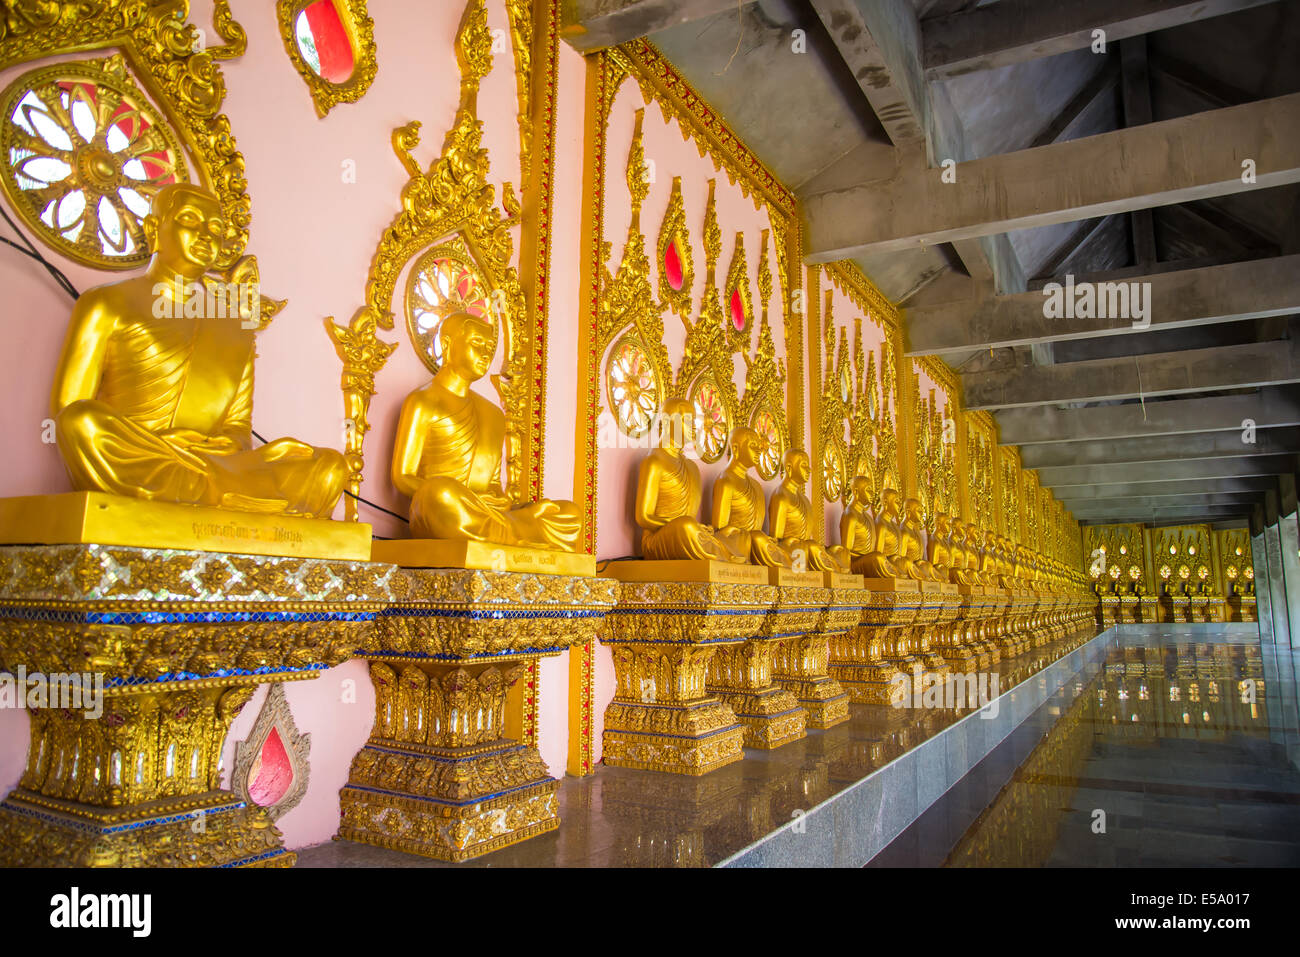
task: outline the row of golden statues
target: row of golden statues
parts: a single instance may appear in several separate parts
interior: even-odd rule
[[[0,856],[10,863],[267,866],[293,862],[263,810],[219,788],[221,745],[234,717],[261,683],[308,679],[353,656],[369,661],[376,697],[376,721],[342,791],[340,837],[455,861],[484,854],[558,827],[556,785],[537,752],[506,733],[505,695],[525,664],[599,637],[613,653],[617,688],[605,719],[604,762],[696,776],[743,758],[743,746],[772,749],[848,719],[848,701],[887,703],[912,690],[913,673],[973,669],[1085,627],[1096,600],[1065,567],[943,515],[923,530],[919,503],[886,489],[879,516],[870,515],[866,483],[856,485],[834,546],[814,539],[808,496],[809,456],[792,450],[770,502],[753,475],[760,439],[747,427],[731,434],[731,462],[713,486],[711,524],[700,521],[701,475],[671,430],[640,465],[634,512],[642,558],[605,563],[579,553],[581,515],[572,501],[513,502],[501,485],[504,413],[471,389],[487,373],[497,342],[492,324],[453,310],[440,323],[441,363],[430,384],[406,397],[391,465],[393,484],[411,499],[411,539],[372,542],[368,526],[328,520],[348,479],[342,455],[288,438],[252,446],[253,337],[265,316],[210,316],[188,298],[202,295],[227,225],[217,197],[194,185],[160,189],[144,225],[153,254],[145,275],[89,290],[74,307],[52,394],[57,441],[77,492],[0,501],[1,668],[51,674],[92,669],[106,676],[102,720],[54,708],[37,712],[22,781],[0,805]],[[675,398],[661,412],[686,422],[691,404]]]

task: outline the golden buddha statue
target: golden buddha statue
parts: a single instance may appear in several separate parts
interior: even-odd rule
[[[892,558],[898,553],[898,493],[890,488],[883,491],[881,517],[875,522],[865,508],[871,497],[870,480],[864,476],[854,477],[851,487],[851,499],[841,518],[840,529],[842,543],[854,556],[851,565],[852,572],[871,578],[901,578]]]
[[[218,198],[198,185],[180,183],[163,187],[142,224],[152,255],[144,275],[88,289],[75,303],[52,390],[56,439],[73,485],[79,491],[100,491],[154,501],[195,504],[271,514],[329,517],[345,486],[346,466],[341,453],[283,438],[253,449],[251,432],[255,328],[226,303],[229,288],[221,281],[206,276],[217,259],[228,227]],[[222,282],[221,299],[211,283]]]
[[[969,570],[970,558],[967,545],[968,537],[968,525],[960,519],[953,518],[952,523],[952,531],[949,539],[950,557],[950,567],[949,580],[953,583],[962,585],[973,586],[981,584]]]
[[[545,500],[513,506],[501,484],[502,449],[506,428],[504,413],[494,404],[472,391],[470,384],[486,375],[496,344],[491,325],[466,312],[448,314],[438,331],[444,361],[429,385],[408,395],[401,408],[391,470],[393,485],[411,498],[410,525],[413,538],[470,541],[578,552],[582,516],[574,502]]]
[[[936,581],[949,582],[952,563],[952,553],[950,545],[951,523],[948,515],[941,512],[935,515],[934,526],[927,535],[927,559],[938,577]]]
[[[918,499],[908,498],[904,504],[905,514],[904,520],[899,527],[899,551],[894,563],[902,575],[920,581],[941,581],[930,561],[925,560],[921,534],[921,512],[922,504]]]
[[[1002,581],[1003,569],[1001,558],[999,552],[999,539],[995,532],[990,531],[985,534],[981,555],[980,573],[986,578],[987,582],[995,587],[1006,587]]]
[[[749,473],[757,465],[759,435],[752,429],[741,425],[733,430],[730,438],[731,462],[714,483],[712,497],[712,522],[719,536],[725,539],[733,552],[747,556],[752,563],[769,567],[792,568],[792,558],[788,551],[762,531],[765,509],[765,502],[762,486]]]
[[[842,545],[828,547],[809,539],[811,502],[804,491],[811,472],[809,455],[802,450],[792,449],[786,452],[784,463],[784,481],[771,497],[768,507],[768,523],[771,536],[793,555],[798,549],[803,551],[808,569],[831,572],[847,573],[851,562],[850,551]]]
[[[982,552],[981,543],[983,538],[974,522],[966,527],[966,571],[972,583],[989,587],[996,586],[996,581],[982,570]]]
[[[663,403],[662,416],[671,425],[662,429],[660,444],[640,463],[634,507],[636,524],[641,528],[641,551],[644,558],[660,560],[713,560],[737,563],[747,563],[747,555],[737,553],[710,527],[697,520],[702,494],[702,483],[698,466],[683,455],[685,423],[694,419],[694,407],[687,399],[669,398]]]

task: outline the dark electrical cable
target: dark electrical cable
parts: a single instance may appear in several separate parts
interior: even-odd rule
[[[381,506],[362,497],[344,488],[344,494],[370,507],[400,520],[405,523],[410,523],[408,518]],[[268,444],[266,439],[254,430],[250,430],[253,436],[263,444]]]

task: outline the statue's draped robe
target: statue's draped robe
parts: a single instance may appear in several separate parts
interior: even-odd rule
[[[790,555],[769,536],[761,530],[764,516],[764,498],[761,486],[752,478],[747,475],[742,478],[745,488],[743,492],[731,495],[728,521],[718,532],[736,553],[748,555],[752,563],[772,567],[791,567]],[[715,485],[714,492],[715,500],[720,491],[719,485]]]
[[[475,540],[511,545],[573,551],[581,531],[581,515],[575,503],[545,500],[513,507],[500,482],[504,418],[495,406],[471,391],[461,398],[442,389],[442,409],[430,413],[422,422],[425,435],[416,474],[421,483],[412,498],[410,516],[412,537],[452,540]]]
[[[657,476],[657,493],[652,514],[662,517],[674,516],[658,527],[642,529],[641,551],[644,558],[654,560],[706,559],[733,562],[737,558],[709,527],[696,520],[702,493],[699,471],[682,456],[673,456],[674,465],[659,469]]]
[[[107,343],[96,398],[71,402],[56,415],[56,438],[75,488],[147,499],[233,508],[256,512],[303,514],[328,518],[342,490],[347,471],[341,453],[285,438],[250,449],[254,357],[253,333],[233,319],[148,318],[119,323]]]
[[[773,503],[775,508],[780,508],[784,517],[784,526],[780,544],[792,554],[795,549],[804,549],[807,567],[813,570],[833,572],[846,572],[852,559],[848,550],[842,546],[826,547],[810,538],[808,516],[811,506],[808,497],[800,492],[783,487],[774,494]]]

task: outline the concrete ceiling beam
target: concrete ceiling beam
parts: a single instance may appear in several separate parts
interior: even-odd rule
[[[1300,181],[1300,93],[1024,150],[956,163],[947,170],[903,164],[889,179],[803,196],[808,226],[807,263],[822,264],[873,252],[892,251],[1098,217]],[[1253,163],[1253,177],[1242,177],[1246,159]]]
[[[906,354],[912,356],[953,353],[1073,339],[1134,333],[1298,313],[1300,309],[1300,255],[1293,255],[1134,277],[1130,280],[1065,286],[1050,290],[1062,305],[1076,303],[1085,289],[1092,289],[1095,307],[1104,304],[1105,318],[1045,315],[1052,300],[1044,291],[990,297],[974,304],[963,302],[905,309]],[[1146,318],[1134,319],[1133,282],[1142,286],[1136,291]]]
[[[1184,393],[1209,392],[1300,382],[1300,337],[1224,347],[1198,349],[1024,367],[962,374],[967,409],[978,410],[1077,402],[1099,402]]]
[[[741,5],[755,0],[566,0],[561,5],[561,37],[579,52],[590,53],[675,26],[737,9]]]
[[[1039,0],[1001,0],[1001,2],[925,22],[924,29],[924,65],[928,79],[939,79],[1005,66],[1075,50],[1092,48],[1097,39],[1094,31],[1101,30],[1107,44],[1152,32],[1268,3],[1273,0],[1110,0],[1072,0],[1066,3],[1044,3]]]
[[[1025,447],[1042,443],[1082,442],[1225,431],[1242,433],[1251,422],[1257,430],[1300,425],[1300,390],[1277,387],[1262,389],[1253,394],[1159,401],[1072,409],[1038,406],[1004,410],[996,414],[1001,444]]]
[[[1062,488],[1053,494],[1070,509],[1081,508],[1092,502],[1120,498],[1180,498],[1192,495],[1209,497],[1222,494],[1263,496],[1267,491],[1276,488],[1276,479],[1269,477],[1251,477],[1245,478],[1180,480],[1175,478],[1163,483],[1138,482],[1085,487],[1071,486]]]
[[[1229,459],[1211,459],[1177,463],[1137,463],[1097,466],[1075,466],[1038,469],[1037,473],[1041,485],[1052,488],[1057,497],[1062,497],[1062,490],[1068,487],[1160,483],[1182,480],[1269,477],[1295,472],[1298,458],[1291,454]]]
[[[1300,429],[1269,429],[1263,432],[1223,431],[1188,435],[1034,445],[1022,449],[1022,466],[1028,469],[1128,463],[1180,461],[1294,453],[1300,451]]]

